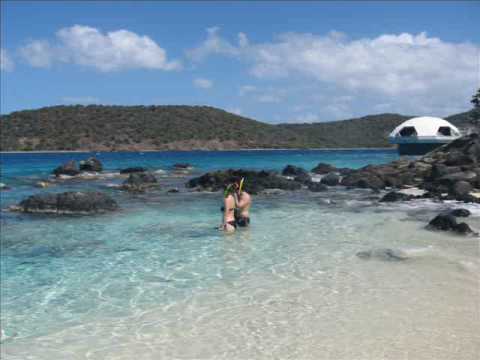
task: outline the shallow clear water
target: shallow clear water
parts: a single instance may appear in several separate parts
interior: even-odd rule
[[[479,323],[479,243],[477,237],[461,237],[427,231],[423,227],[438,211],[457,205],[418,201],[402,205],[379,205],[371,191],[335,189],[317,194],[301,191],[272,196],[255,196],[250,229],[227,236],[215,230],[221,219],[219,194],[191,193],[181,186],[189,176],[173,176],[168,170],[174,162],[191,162],[198,173],[215,168],[240,167],[280,169],[288,163],[310,168],[320,161],[355,167],[394,160],[397,154],[387,151],[328,152],[318,151],[191,153],[100,154],[108,170],[137,165],[168,171],[160,179],[163,189],[143,195],[131,195],[115,191],[106,185],[120,181],[116,178],[77,182],[69,181],[46,190],[35,189],[32,184],[72,154],[12,155],[2,158],[3,182],[13,186],[12,190],[1,193],[3,207],[35,192],[93,188],[109,192],[123,208],[119,213],[90,217],[63,217],[31,216],[2,212],[1,245],[1,326],[5,333],[1,347],[3,359],[77,359],[240,358],[383,359],[477,359],[480,351]],[[410,259],[400,262],[361,259],[354,255],[359,251],[386,247],[405,251]],[[474,215],[467,220],[472,227],[480,229],[480,207],[468,206]],[[180,194],[167,194],[166,189],[179,186]]]

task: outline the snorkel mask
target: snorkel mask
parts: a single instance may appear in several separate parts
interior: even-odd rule
[[[240,181],[237,190],[235,187],[235,183],[228,184],[224,191],[224,196],[225,198],[234,193],[237,191],[239,192],[237,193],[241,193],[243,186],[244,182],[244,178],[243,177]]]

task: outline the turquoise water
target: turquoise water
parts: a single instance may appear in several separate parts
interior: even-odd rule
[[[414,355],[416,359],[476,359],[479,352],[478,305],[479,242],[477,237],[463,238],[424,230],[425,223],[440,210],[454,205],[420,201],[402,205],[378,205],[378,195],[365,190],[332,189],[327,192],[314,194],[304,190],[276,195],[258,195],[254,199],[252,228],[227,236],[215,229],[221,219],[219,194],[190,192],[182,186],[191,177],[210,170],[227,168],[280,169],[289,163],[311,169],[319,162],[328,162],[340,167],[358,167],[373,163],[384,163],[398,158],[394,151],[367,151],[288,151],[113,153],[98,153],[109,175],[126,166],[145,166],[157,172],[162,188],[142,195],[131,195],[112,189],[123,179],[113,174],[93,180],[66,180],[48,189],[34,188],[35,182],[46,177],[53,168],[68,159],[84,159],[88,154],[2,154],[2,181],[13,188],[1,193],[2,209],[33,193],[79,189],[99,189],[112,195],[122,207],[119,213],[88,217],[61,217],[25,215],[1,211],[1,301],[2,355],[10,359],[72,359],[251,358],[400,359]],[[354,256],[357,251],[387,247],[404,250],[411,258],[405,262],[364,261]],[[177,174],[170,168],[176,162],[190,162],[195,168],[191,174]],[[471,205],[470,225],[480,229],[480,208]],[[178,186],[180,194],[168,194],[166,190]]]

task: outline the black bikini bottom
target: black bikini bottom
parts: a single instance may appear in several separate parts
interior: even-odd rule
[[[250,223],[250,218],[248,217],[240,217],[236,219],[236,222],[239,227],[247,227]]]

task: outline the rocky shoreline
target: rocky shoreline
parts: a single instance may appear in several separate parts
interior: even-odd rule
[[[312,192],[323,192],[335,187],[340,187],[347,190],[355,188],[368,189],[376,194],[388,192],[377,200],[381,202],[401,202],[428,198],[436,201],[453,200],[468,203],[480,203],[480,149],[480,138],[478,134],[471,134],[451,142],[418,159],[402,159],[380,165],[369,165],[359,169],[337,168],[330,164],[320,163],[309,171],[298,166],[288,165],[281,172],[262,170],[231,169],[206,173],[196,177],[190,177],[185,184],[187,191],[221,191],[233,177],[245,178],[244,189],[253,194],[271,193],[277,191],[295,191],[303,189]],[[60,194],[42,194],[29,197],[12,208],[12,210],[30,213],[81,214],[92,214],[119,209],[117,203],[107,195],[100,193],[67,192]],[[54,178],[37,183],[38,187],[47,187],[60,181],[95,179],[104,171],[104,166],[97,158],[91,157],[78,163],[72,160],[52,170]],[[118,170],[117,176],[126,179],[116,188],[132,193],[143,193],[162,187],[156,173],[142,166],[133,166]],[[439,214],[427,228],[431,229],[446,230],[464,234],[473,233],[466,223],[456,223],[456,215],[448,214]],[[170,171],[172,176],[179,177],[190,176],[193,166],[187,163],[172,164]],[[176,187],[165,192],[169,194],[179,193]]]

